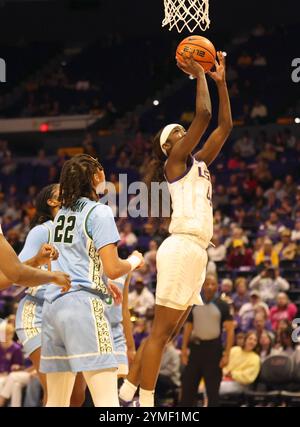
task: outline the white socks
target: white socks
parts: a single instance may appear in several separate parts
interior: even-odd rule
[[[145,390],[141,388],[140,389],[139,398],[139,402],[141,407],[154,407],[154,390]]]
[[[119,396],[121,399],[127,402],[131,402],[133,399],[137,389],[137,386],[136,386],[128,381],[129,380],[125,379],[121,387],[120,386]]]

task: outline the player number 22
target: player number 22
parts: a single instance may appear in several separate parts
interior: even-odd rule
[[[74,229],[76,221],[76,217],[74,216],[70,216],[66,218],[65,215],[60,215],[57,220],[57,224],[55,228],[54,238],[54,242],[58,243],[62,243],[60,242],[71,244],[73,241],[73,233],[72,233]]]

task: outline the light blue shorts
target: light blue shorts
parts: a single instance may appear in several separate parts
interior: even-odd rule
[[[84,290],[74,292],[69,292],[59,297],[51,303],[45,301],[43,309],[42,334],[42,353],[41,358],[40,371],[45,373],[52,372],[77,372],[118,368],[111,328],[106,315],[106,306],[98,295]]]
[[[118,364],[118,375],[122,375],[123,376],[128,374],[129,369],[128,369],[127,346],[122,324],[112,325],[112,326],[112,331],[115,349],[115,353]]]
[[[37,349],[41,347],[41,339],[42,317],[42,313],[44,300],[40,300],[29,295],[26,295],[19,303],[16,315],[16,332],[19,339],[23,347],[25,357],[27,357],[31,354]]]

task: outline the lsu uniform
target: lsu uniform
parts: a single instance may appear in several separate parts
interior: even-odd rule
[[[200,294],[205,278],[208,258],[206,250],[213,235],[213,213],[211,197],[212,193],[212,186],[209,172],[205,163],[190,157],[187,169],[183,175],[173,181],[167,181],[171,197],[173,210],[169,229],[170,235],[160,246],[157,253],[157,275],[156,304],[184,311],[188,306],[203,304]]]
[[[52,263],[52,269],[63,271],[71,276],[71,289],[66,293],[62,293],[58,287],[53,285],[47,286],[43,310],[42,337],[41,372],[62,372],[66,371],[79,372],[115,368],[119,367],[116,359],[112,333],[107,314],[112,302],[103,279],[103,269],[98,250],[106,245],[117,243],[120,239],[111,208],[86,198],[80,198],[73,210],[62,208],[55,217],[51,242],[55,245],[59,252],[59,259]]]
[[[44,301],[44,296],[47,285],[43,285],[36,287],[27,289],[26,294],[19,303],[16,315],[16,332],[21,343],[26,357],[33,353],[37,348],[41,347],[42,312]],[[20,261],[24,262],[35,256],[43,244],[50,242],[50,238],[53,225],[53,221],[50,220],[42,224],[35,226],[29,233],[26,239],[23,249],[19,255]]]

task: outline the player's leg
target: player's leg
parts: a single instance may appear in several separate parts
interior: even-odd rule
[[[70,406],[73,407],[81,407],[84,403],[85,399],[86,387],[87,386],[86,382],[82,373],[78,373],[76,376],[76,381],[75,379],[74,387],[72,392]]]
[[[43,405],[44,407],[47,401],[47,390],[46,375],[42,373],[39,371],[41,355],[41,347],[39,347],[32,353],[31,353],[29,357],[34,367],[35,368],[43,390]]]
[[[118,391],[117,380],[117,368],[100,371],[87,371],[83,372],[83,375],[87,384],[93,400],[95,407],[119,407]]]
[[[143,358],[143,352],[147,339],[145,339],[141,344],[138,350],[133,363],[130,367],[129,373],[127,377],[121,387],[119,395],[121,400],[124,402],[131,402],[133,399],[137,389],[140,384],[141,374],[141,369]],[[178,335],[188,316],[192,307],[190,305],[181,317],[170,339],[174,339]]]
[[[76,373],[72,372],[54,372],[52,373],[47,373],[46,375],[48,396],[47,400],[46,407],[70,407],[70,400],[76,377]]]
[[[185,311],[175,309],[163,306],[157,305],[155,307],[155,313],[154,320],[151,332],[145,344],[143,354],[143,358],[141,370],[140,393],[140,406],[154,406],[154,391],[160,367],[163,352],[167,343],[178,326],[178,324]]]

